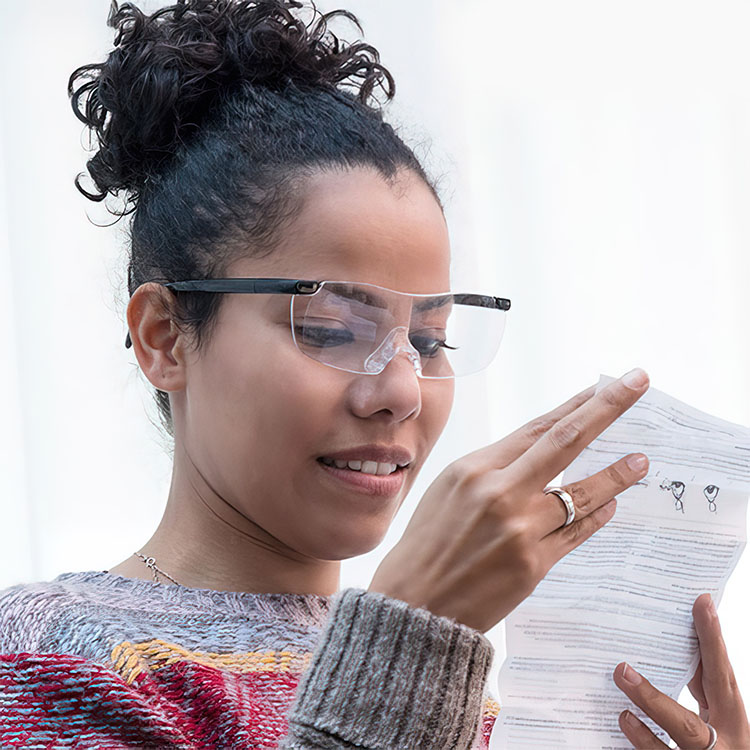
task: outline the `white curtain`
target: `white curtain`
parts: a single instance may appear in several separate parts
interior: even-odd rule
[[[654,386],[728,420],[750,424],[750,351],[745,303],[749,272],[750,215],[745,206],[750,178],[750,97],[746,80],[750,54],[745,38],[750,9],[742,0],[709,3],[662,0],[655,2],[444,0],[325,0],[321,10],[344,6],[354,11],[396,78],[398,94],[389,114],[441,182],[454,242],[454,286],[513,299],[505,341],[490,371],[458,382],[455,408],[448,426],[383,544],[370,554],[344,564],[341,584],[366,587],[377,564],[399,537],[422,493],[446,462],[500,437],[606,374],[617,375],[639,364],[649,371]],[[169,487],[170,464],[155,426],[156,414],[133,353],[125,348],[125,249],[122,225],[96,227],[112,220],[101,205],[92,205],[73,188],[73,178],[86,164],[84,129],[72,113],[66,91],[67,77],[77,65],[103,59],[111,44],[107,0],[73,0],[63,3],[0,4],[0,383],[7,395],[2,432],[0,586],[53,577],[62,571],[104,569],[125,558],[149,537],[160,517]],[[750,559],[746,554],[729,584],[719,612],[726,640],[745,699],[750,699],[750,648],[744,644]],[[501,625],[489,633],[497,648],[492,681],[503,656]],[[355,38],[352,27],[341,26],[344,39]]]

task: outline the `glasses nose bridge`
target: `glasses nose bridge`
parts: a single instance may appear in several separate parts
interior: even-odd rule
[[[404,326],[397,326],[390,331],[377,349],[366,359],[364,364],[365,372],[369,374],[380,374],[394,358],[403,352],[411,363],[418,376],[422,377],[422,369],[421,356],[411,343],[408,336],[408,328]]]

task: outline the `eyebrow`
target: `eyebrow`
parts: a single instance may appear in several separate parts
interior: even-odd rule
[[[362,288],[344,288],[335,290],[336,295],[340,297],[356,300],[378,308],[384,309],[388,306],[383,302],[382,298]],[[419,301],[414,301],[413,310],[420,312],[429,310],[444,306],[453,300],[453,294],[445,294],[441,295],[431,296]]]
[[[364,289],[358,288],[351,288],[344,287],[335,289],[335,296],[351,299],[361,302],[365,304],[384,309],[387,306],[383,303],[382,299]]]
[[[414,309],[418,311],[424,311],[437,308],[447,304],[453,300],[453,294],[446,294],[444,295],[436,296],[427,298],[423,301],[414,303]]]

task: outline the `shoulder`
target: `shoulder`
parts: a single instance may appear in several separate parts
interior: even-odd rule
[[[51,581],[46,581],[18,584],[0,591],[0,653],[36,652],[44,649],[44,642],[59,620],[60,615],[69,612],[84,601],[86,597],[85,592],[75,578],[80,574],[66,573]]]

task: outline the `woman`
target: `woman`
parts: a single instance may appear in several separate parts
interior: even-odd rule
[[[593,477],[558,491],[572,509],[544,488],[582,449],[646,391],[649,379],[637,369],[596,395],[591,388],[504,439],[446,466],[422,499],[400,543],[385,557],[368,588],[338,590],[340,561],[369,551],[379,543],[449,418],[455,377],[486,367],[500,342],[507,299],[450,293],[448,233],[436,189],[409,148],[383,120],[372,93],[380,86],[390,99],[394,82],[370,45],[341,43],[326,27],[332,13],[307,26],[294,14],[301,4],[290,0],[187,0],[147,16],[129,3],[111,10],[116,46],[105,62],[76,69],[69,84],[75,113],[99,137],[100,149],[87,165],[95,190],[79,189],[93,201],[126,190],[133,212],[127,339],[154,391],[164,426],[174,440],[173,476],[164,518],[143,548],[108,571],[63,574],[53,581],[14,587],[2,596],[3,746],[35,746],[262,747],[485,748],[497,710],[485,687],[493,649],[484,634],[529,594],[554,563],[609,521],[616,506],[612,498],[647,474],[647,459],[640,454],[625,457]],[[684,747],[708,747],[712,724],[720,734],[716,748],[749,745],[750,732],[715,621],[708,619],[705,596],[695,610],[704,663],[691,687],[706,708],[699,719],[642,682],[629,688],[618,665],[616,683]],[[660,747],[622,718],[622,730],[639,747]]]

